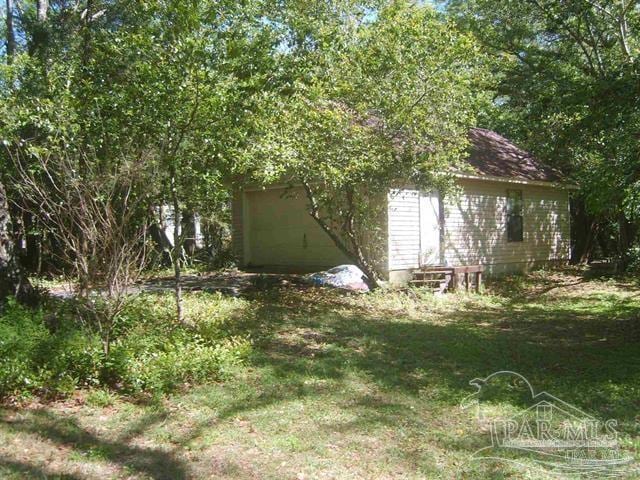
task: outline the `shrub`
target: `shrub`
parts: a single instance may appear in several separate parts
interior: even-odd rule
[[[636,273],[640,272],[640,245],[636,244],[628,250],[628,268],[627,266],[628,271],[632,273]]]
[[[42,311],[33,311],[9,301],[0,320],[0,396],[13,395],[25,395],[33,392],[44,393],[68,393],[77,387],[94,385],[99,383],[102,358],[101,348],[99,339],[67,322],[60,322],[53,333],[46,325]]]
[[[200,383],[215,380],[224,379],[233,368],[241,363],[250,350],[250,345],[246,340],[236,339],[226,340],[214,346],[209,345],[195,334],[192,338],[186,339],[179,336],[166,340],[160,348],[148,349],[131,356],[127,371],[123,376],[127,378],[129,388],[135,391],[144,391],[154,393],[163,393],[170,392],[182,385]]]
[[[175,323],[173,297],[169,294],[151,294],[138,296],[125,310],[121,319],[119,337],[114,344],[109,366],[112,377],[120,378],[124,389],[131,391],[169,392],[184,384],[222,379],[250,353],[250,343],[241,337],[229,335],[233,330],[229,324],[235,315],[247,307],[246,301],[224,297],[218,294],[192,293],[184,297],[185,318],[193,326],[187,327]]]
[[[185,303],[187,317],[194,326],[188,327],[174,323],[174,306],[170,295],[142,294],[126,306],[117,322],[110,354],[105,357],[99,336],[86,328],[72,316],[73,309],[64,305],[57,310],[55,323],[47,321],[52,315],[22,307],[10,301],[0,318],[0,397],[36,394],[67,394],[80,387],[111,387],[129,393],[151,392],[155,394],[170,392],[183,385],[223,379],[250,353],[250,343],[245,339],[233,334],[228,324],[235,314],[246,307],[246,302],[209,294],[187,295]]]
[[[116,399],[115,395],[109,390],[105,389],[96,388],[96,389],[91,390],[87,396],[87,403],[92,406],[99,407],[106,407],[110,406],[114,404]]]

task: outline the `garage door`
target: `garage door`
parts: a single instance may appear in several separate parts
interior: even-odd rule
[[[269,189],[264,191],[247,192],[245,197],[247,204],[246,215],[249,251],[247,257],[248,264],[252,266],[279,266],[311,268],[320,267],[329,267],[348,262],[347,258],[340,251],[328,236],[307,212],[306,199],[302,190]]]

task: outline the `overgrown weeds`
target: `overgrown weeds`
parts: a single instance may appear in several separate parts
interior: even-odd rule
[[[78,388],[107,388],[129,394],[151,393],[158,394],[174,391],[185,385],[218,380],[226,376],[250,354],[251,345],[247,338],[232,334],[233,330],[226,322],[233,322],[234,314],[247,308],[246,301],[207,294],[193,294],[186,297],[187,325],[178,324],[174,321],[173,300],[166,294],[142,294],[130,301],[119,314],[108,354],[104,351],[100,336],[88,325],[77,318],[73,306],[66,300],[44,310],[32,310],[13,303],[8,304],[0,319],[0,397],[22,398],[35,395],[48,398],[68,395]]]

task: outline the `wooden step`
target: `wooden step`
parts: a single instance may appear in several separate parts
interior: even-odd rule
[[[424,266],[420,268],[415,270],[415,272],[452,272],[454,269],[454,267],[438,266]]]
[[[413,272],[413,276],[415,277],[436,276],[441,277],[445,277],[450,274],[446,272],[428,272],[416,271],[418,272]]]
[[[442,279],[414,279],[410,281],[410,283],[415,284],[421,284],[434,283],[436,284],[447,283],[446,280]]]
[[[484,269],[484,265],[465,265],[450,267],[435,265],[428,265],[412,271],[413,277],[409,284],[417,286],[421,286],[433,289],[435,285],[439,285],[434,289],[442,293],[448,290],[454,290],[463,287],[468,291],[472,288],[477,292],[481,291],[482,276]]]
[[[435,294],[443,293],[448,290],[452,276],[452,269],[448,267],[434,266],[428,266],[413,271],[413,277],[409,284],[416,287],[426,288]]]

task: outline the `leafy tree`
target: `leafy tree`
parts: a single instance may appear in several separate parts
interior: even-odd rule
[[[181,2],[159,2],[151,16],[155,21],[140,22],[135,28],[124,29],[114,41],[108,42],[99,66],[111,70],[107,60],[115,55],[123,59],[120,69],[127,74],[118,87],[122,97],[117,101],[128,108],[123,119],[118,112],[122,109],[101,89],[110,121],[119,127],[128,124],[127,139],[138,139],[157,164],[157,182],[156,197],[159,204],[169,203],[173,214],[174,240],[171,256],[175,274],[177,316],[182,322],[181,293],[181,266],[185,230],[181,230],[183,214],[190,215],[197,210],[206,211],[207,205],[220,204],[228,195],[224,183],[232,153],[242,145],[246,136],[242,126],[245,117],[249,114],[253,95],[264,87],[273,40],[268,26],[260,21],[260,4],[228,2],[199,2],[192,4]],[[106,116],[105,108],[100,108],[100,117]]]
[[[0,300],[4,300],[8,297],[13,296],[20,300],[27,301],[32,297],[33,290],[29,281],[26,275],[19,264],[14,249],[14,241],[11,234],[11,219],[9,211],[9,207],[4,185],[0,182]]]
[[[638,191],[640,168],[637,134],[640,125],[638,56],[640,17],[636,2],[624,0],[579,0],[568,2],[545,0],[516,0],[505,2],[483,0],[453,1],[449,2],[450,12],[458,18],[460,24],[474,33],[494,60],[494,73],[499,80],[494,107],[487,115],[486,122],[525,144],[542,158],[560,168],[582,187],[580,194],[592,219],[583,218],[591,224],[590,238],[581,243],[582,257],[587,259],[594,244],[593,233],[607,231],[607,225],[615,225],[618,254],[624,259],[637,231]]]
[[[8,198],[4,184],[0,180],[0,301],[10,296],[24,300],[31,296],[32,288],[28,278],[21,267],[15,252],[15,246],[12,231],[11,217]],[[16,51],[16,43],[14,25],[14,6],[12,0],[7,0],[5,6],[5,34],[6,38],[5,51],[6,64],[11,65]]]
[[[375,230],[390,188],[413,184],[422,188],[446,188],[451,185],[450,168],[463,157],[467,144],[468,128],[474,124],[475,113],[483,99],[484,70],[482,57],[471,36],[460,33],[431,7],[398,1],[376,10],[353,9],[350,15],[342,15],[340,24],[322,24],[315,30],[317,37],[310,37],[311,29],[282,53],[280,61],[291,70],[291,86],[273,101],[258,118],[264,120],[258,127],[262,140],[253,148],[253,155],[263,159],[252,174],[266,183],[278,181],[304,186],[310,214],[341,250],[365,272],[373,287],[378,283],[377,262],[385,254],[371,249],[383,232]]]
[[[224,183],[233,152],[239,149],[247,137],[242,123],[250,112],[255,93],[264,89],[268,79],[274,40],[271,27],[261,20],[262,5],[258,2],[239,3],[228,1],[186,2],[180,1],[88,1],[79,9],[63,1],[53,3],[47,20],[39,26],[47,32],[46,48],[26,49],[20,60],[5,76],[5,96],[3,130],[11,151],[19,150],[22,162],[35,164],[53,152],[78,157],[83,172],[117,172],[125,164],[142,165],[149,180],[143,190],[148,203],[144,216],[155,206],[171,204],[175,220],[174,245],[170,251],[176,279],[177,316],[182,321],[181,296],[181,268],[184,231],[180,232],[181,216],[222,203],[228,194]],[[26,35],[28,45],[32,45],[35,35],[33,27]],[[24,26],[30,25],[25,16]]]

